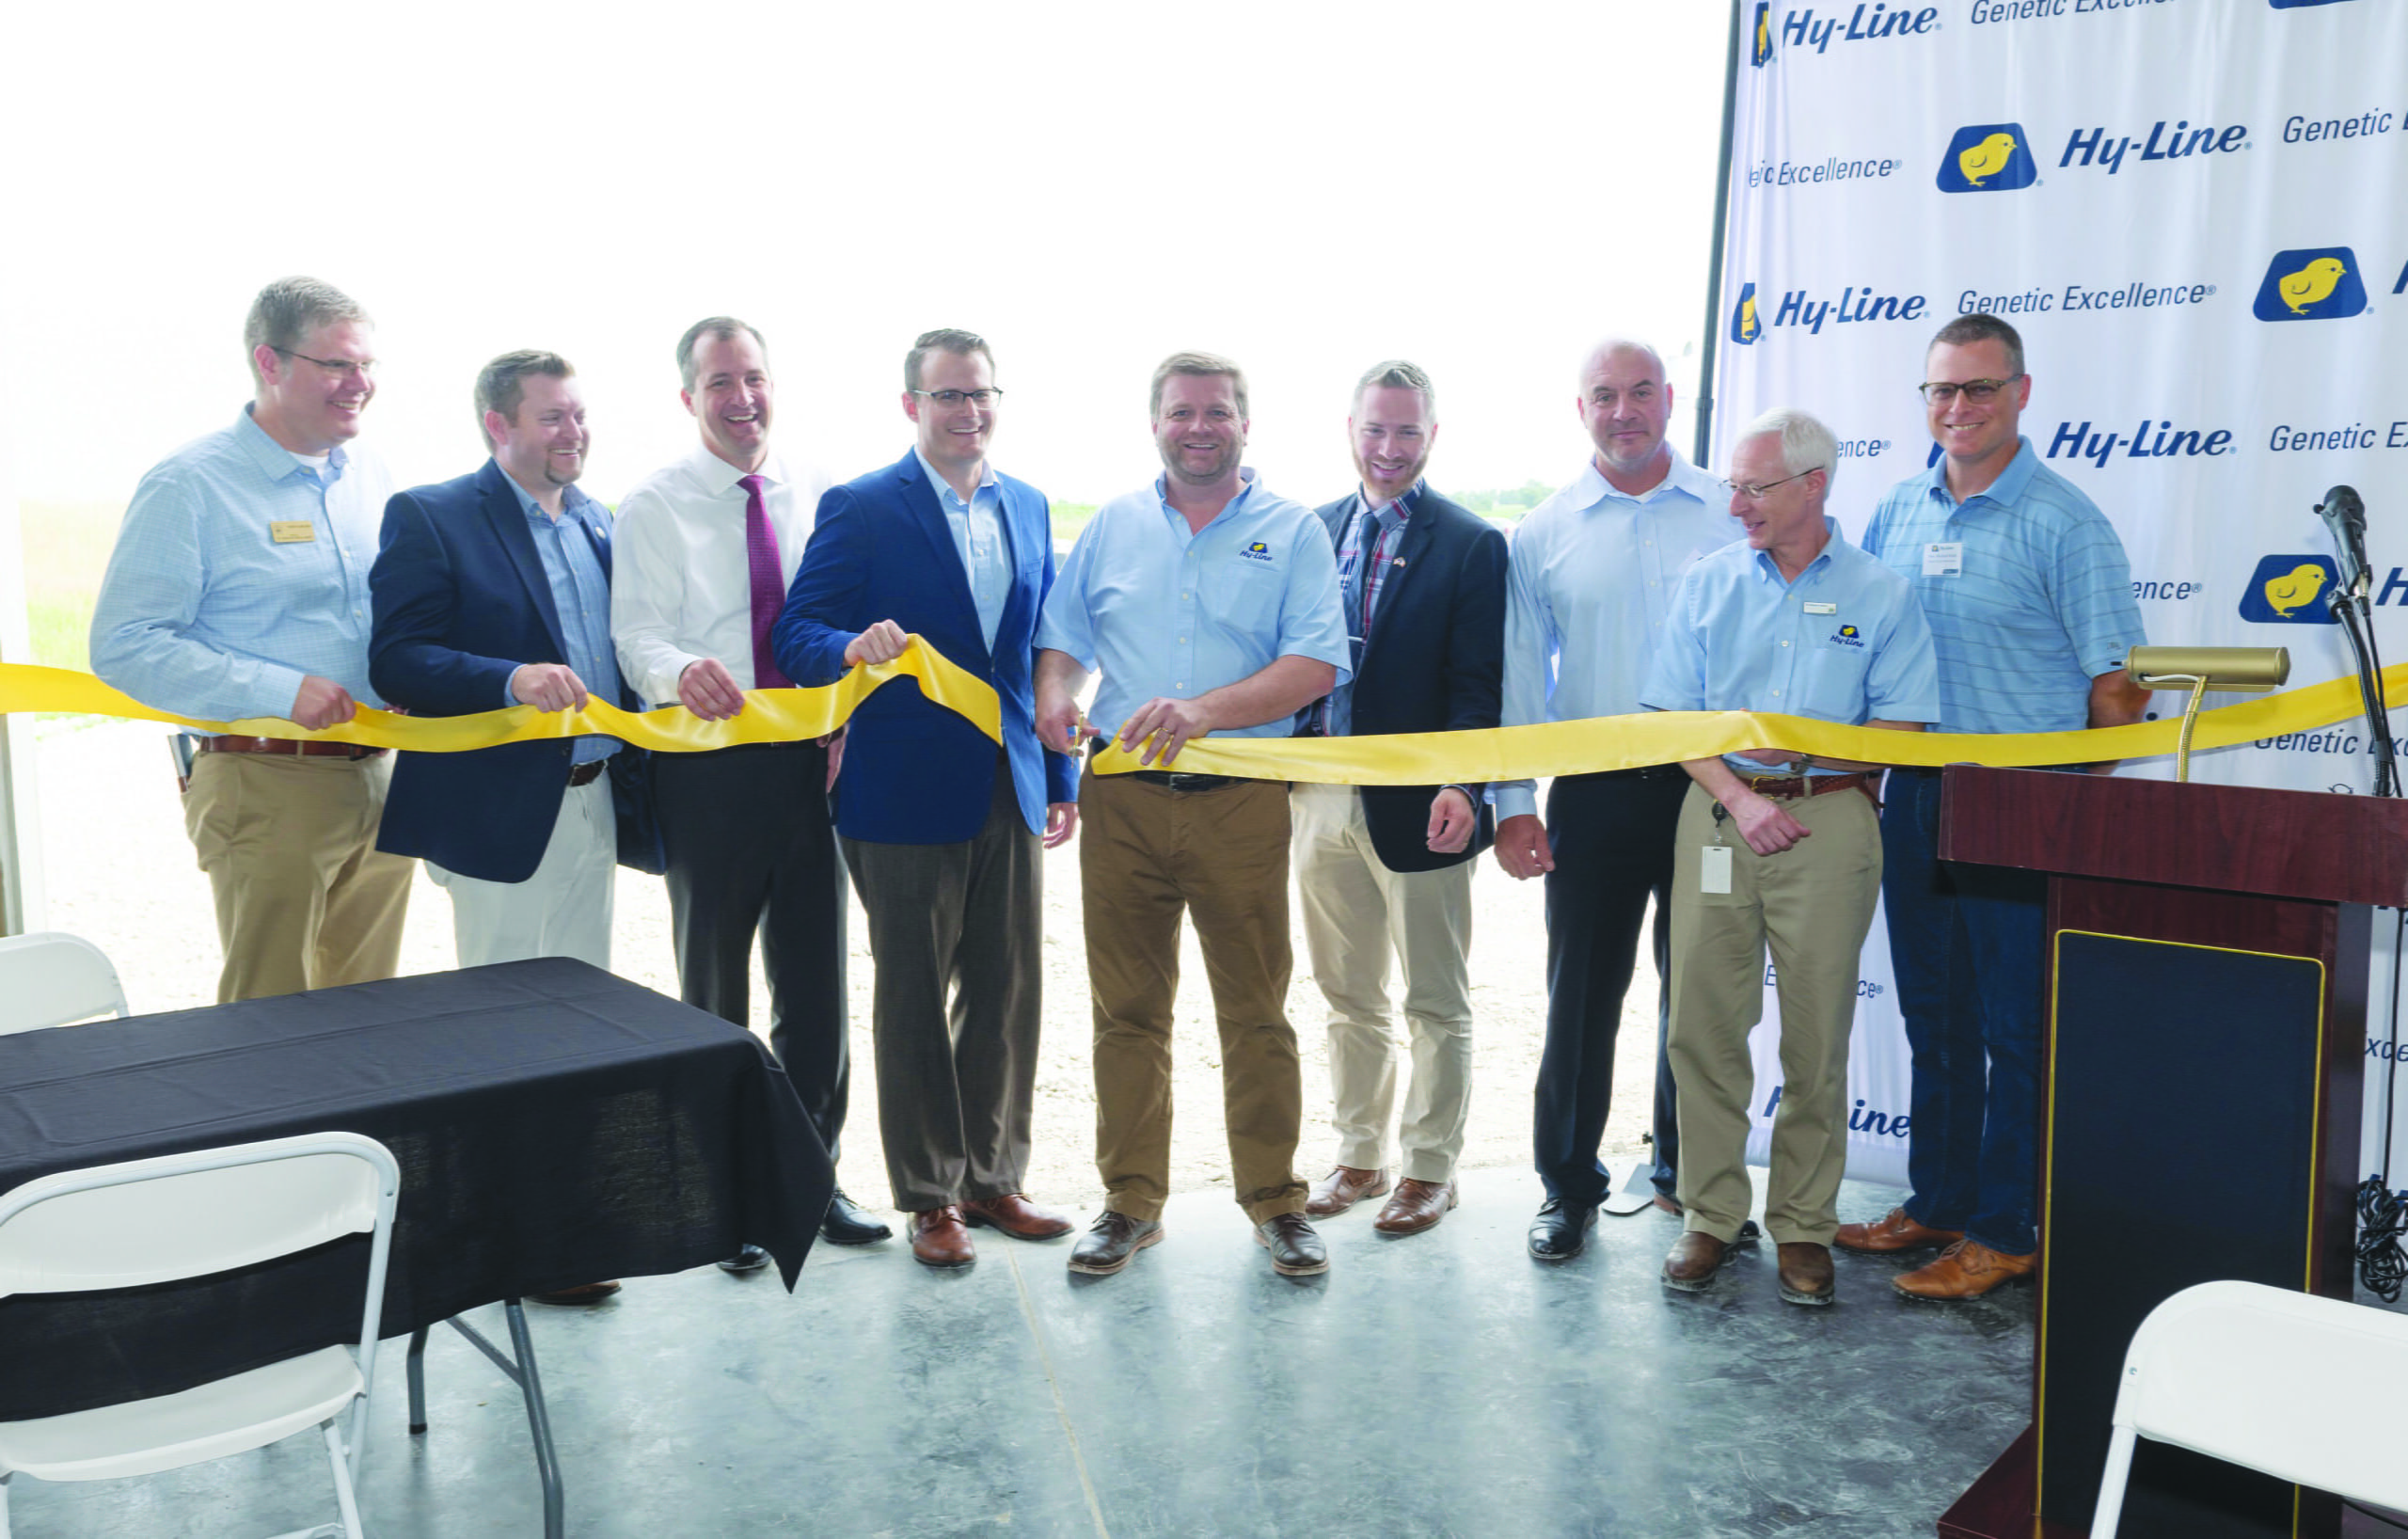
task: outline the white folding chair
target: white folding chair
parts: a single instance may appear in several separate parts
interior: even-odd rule
[[[2309,1487],[2395,1508],[2408,1508],[2408,1462],[2399,1452],[2397,1406],[2400,1385],[2408,1380],[2408,1317],[2340,1301],[2241,1281],[2214,1281],[2181,1290],[2157,1306],[2138,1328],[2128,1352],[2112,1421],[2113,1436],[2091,1531],[2093,1539],[2114,1539],[2137,1437],[2178,1446]]]
[[[341,1518],[281,1539],[362,1538],[356,1489],[399,1182],[398,1166],[383,1145],[356,1134],[331,1132],[127,1162],[45,1176],[0,1195],[0,1296],[98,1291],[207,1276],[302,1250],[354,1232],[372,1234],[357,1352],[334,1345],[168,1395],[35,1420],[0,1422],[0,1539],[8,1539],[8,1482],[16,1473],[52,1482],[121,1478],[171,1469],[256,1449],[314,1425],[322,1427]]]
[[[0,1035],[60,1025],[105,1014],[122,1017],[130,1013],[117,973],[105,955],[89,942],[65,932],[40,932],[0,939]]]

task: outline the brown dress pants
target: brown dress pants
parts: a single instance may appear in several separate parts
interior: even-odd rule
[[[1098,1163],[1109,1210],[1145,1220],[1159,1217],[1169,1191],[1172,1030],[1181,915],[1192,913],[1212,994],[1221,1042],[1225,1112],[1236,1199],[1254,1222],[1303,1210],[1307,1192],[1292,1169],[1303,1109],[1297,1040],[1284,1009],[1291,968],[1287,882],[1291,826],[1287,785],[1278,782],[1235,782],[1201,790],[1177,790],[1130,775],[1096,776],[1090,770],[1082,784],[1081,871],[1094,1024],[1093,1064],[1098,1100]]]

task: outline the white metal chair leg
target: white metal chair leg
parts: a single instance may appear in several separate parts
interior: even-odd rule
[[[2114,1539],[2118,1526],[2136,1440],[2135,1428],[2129,1423],[2113,1426],[2110,1448],[2091,1530],[2091,1539]]]

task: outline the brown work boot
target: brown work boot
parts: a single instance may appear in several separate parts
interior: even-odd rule
[[[1687,1230],[1671,1248],[1662,1267],[1661,1280],[1669,1287],[1687,1292],[1701,1292],[1710,1286],[1717,1273],[1734,1258],[1734,1248],[1703,1230]]]
[[[1841,1225],[1832,1242],[1841,1248],[1861,1253],[1885,1254],[1929,1246],[1947,1246],[1964,1239],[1963,1231],[1935,1229],[1921,1224],[1901,1208],[1894,1208],[1877,1222]]]
[[[1459,1204],[1459,1192],[1453,1182],[1428,1182],[1404,1177],[1374,1220],[1374,1229],[1381,1233],[1398,1237],[1417,1234],[1435,1226],[1447,1214]]]
[[[1809,1242],[1788,1242],[1778,1245],[1778,1285],[1780,1296],[1787,1303],[1812,1307],[1830,1306],[1835,1297],[1835,1273],[1830,1246]]]
[[[1314,1217],[1331,1217],[1344,1213],[1359,1200],[1386,1194],[1391,1190],[1391,1177],[1386,1169],[1363,1169],[1341,1165],[1312,1185],[1305,1212]]]
[[[1935,1300],[1954,1300],[1978,1297],[2012,1280],[2029,1277],[2036,1269],[2036,1254],[2008,1256],[1967,1238],[1948,1246],[1937,1260],[1893,1279],[1893,1287],[1906,1295]]]
[[[1068,1262],[1069,1271],[1093,1276],[1114,1275],[1126,1267],[1137,1250],[1158,1244],[1164,1232],[1159,1220],[1141,1219],[1106,1209],[1102,1212],[1077,1244]]]

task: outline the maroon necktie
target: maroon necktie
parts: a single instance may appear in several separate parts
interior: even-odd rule
[[[775,663],[771,640],[772,630],[784,604],[784,591],[781,577],[781,558],[776,534],[768,518],[762,492],[763,477],[746,474],[737,481],[747,493],[746,539],[750,583],[752,644],[754,687],[761,689],[789,687],[790,681]]]

